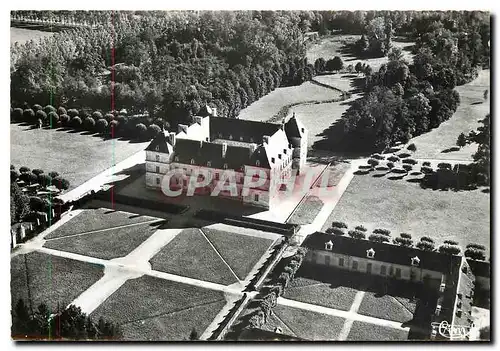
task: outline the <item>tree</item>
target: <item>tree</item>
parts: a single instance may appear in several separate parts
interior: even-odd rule
[[[69,181],[59,176],[53,179],[52,184],[56,186],[59,190],[66,190],[68,189],[70,185]]]
[[[389,52],[388,57],[389,61],[400,61],[403,57],[402,49],[398,47],[392,47],[390,51]]]
[[[54,111],[50,111],[47,116],[48,124],[52,127],[58,126],[57,125],[58,123],[60,118],[58,114]]]
[[[439,247],[438,251],[441,253],[452,255],[457,255],[461,252],[460,248],[454,245],[446,244],[444,244]]]
[[[475,260],[483,260],[483,262],[486,258],[484,251],[476,248],[467,248],[464,253],[464,256]]]
[[[334,57],[334,58],[327,61],[326,64],[326,69],[329,71],[338,71],[342,69],[343,67],[343,63],[341,58],[337,56]]]
[[[24,335],[30,331],[30,315],[27,307],[23,299],[19,299],[15,306],[13,318],[12,329],[12,335]]]
[[[81,129],[82,125],[82,121],[80,117],[76,116],[71,119],[71,124],[74,129],[79,130]]]
[[[467,138],[464,133],[462,133],[458,136],[457,140],[456,145],[460,147],[465,147],[468,142]]]
[[[147,136],[147,129],[145,125],[141,123],[137,124],[136,124],[135,128],[137,137],[142,140],[144,140]]]
[[[19,168],[19,171],[22,173],[28,173],[30,172],[30,168],[26,167],[27,166],[23,166]]]
[[[413,245],[413,241],[409,238],[398,237],[394,239],[393,238],[393,242],[398,245],[406,247],[410,247]]]
[[[483,96],[485,101],[486,100],[488,99],[488,89],[485,89],[484,92]]]
[[[433,243],[426,241],[420,241],[420,242],[416,244],[416,247],[421,250],[426,251],[434,251],[435,246],[434,245]]]
[[[159,126],[155,124],[151,124],[148,128],[148,133],[150,138],[152,139],[156,137],[157,135],[161,133],[161,130]]]
[[[379,234],[371,234],[368,238],[368,240],[375,242],[379,242],[381,243],[385,242],[389,242],[389,237],[385,235]]]
[[[362,66],[361,62],[358,61],[355,66],[354,68],[355,70],[358,74],[362,72]]]
[[[195,340],[199,340],[199,336],[197,331],[196,328],[193,327],[193,328],[190,334],[189,339],[189,340],[193,341]]]
[[[106,119],[102,118],[100,119],[98,119],[96,125],[96,129],[99,133],[103,134],[106,132],[108,125],[108,123]]]
[[[363,231],[357,230],[350,230],[348,233],[349,236],[355,239],[365,239],[366,235]]]
[[[16,170],[11,169],[11,173],[10,177],[11,183],[12,183],[17,181],[20,175]]]
[[[90,131],[94,131],[96,123],[94,119],[91,117],[86,117],[84,120],[83,125],[85,130]]]
[[[59,173],[55,171],[52,171],[48,173],[49,176],[53,178],[55,178],[59,176]]]
[[[43,124],[46,124],[47,122],[47,114],[42,110],[38,110],[36,113],[35,118],[36,118],[42,121]]]

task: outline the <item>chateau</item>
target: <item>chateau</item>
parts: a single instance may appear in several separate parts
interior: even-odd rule
[[[266,208],[272,207],[277,202],[277,197],[272,189],[276,189],[294,173],[299,174],[304,169],[307,155],[307,130],[294,114],[286,123],[278,124],[217,117],[216,109],[205,106],[198,116],[194,117],[193,125],[179,125],[177,133],[160,133],[146,149],[146,187],[161,189],[163,176],[174,169],[182,170],[181,175],[170,178],[170,189],[180,189],[184,193],[188,190],[190,175],[201,170],[208,171],[211,181],[204,187],[196,189],[196,194],[210,194],[219,182],[225,182],[223,175],[225,170],[233,170],[236,178],[237,196],[223,190],[219,195],[249,204]],[[260,171],[266,173],[266,181],[263,185],[250,189],[248,193],[243,193],[242,190],[245,180],[254,182]]]

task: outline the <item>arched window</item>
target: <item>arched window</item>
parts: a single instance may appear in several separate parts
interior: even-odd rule
[[[260,165],[260,160],[256,160],[255,163],[255,164],[258,168]]]
[[[369,258],[373,258],[375,254],[375,252],[373,248],[371,248],[365,252],[367,252],[367,257]]]
[[[207,167],[211,167],[211,161],[207,161]]]
[[[179,160],[178,156],[177,156],[174,158],[175,162],[178,162]]]
[[[190,163],[192,166],[195,162],[195,160],[193,159],[191,159]]]
[[[160,162],[160,155],[156,155],[156,162]]]
[[[228,167],[227,163],[224,163],[223,168],[223,169],[227,169]]]
[[[325,249],[328,250],[332,250],[333,246],[333,244],[331,240],[325,243]]]
[[[159,151],[159,145],[157,145],[155,149],[157,151]]]

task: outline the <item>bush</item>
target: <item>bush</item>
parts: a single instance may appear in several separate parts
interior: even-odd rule
[[[62,126],[67,126],[69,124],[70,120],[70,116],[66,114],[62,114],[61,116],[60,114],[60,121]]]
[[[48,116],[48,122],[51,127],[56,127],[59,121],[59,116],[55,111],[51,111],[50,113],[49,111],[47,118]]]
[[[84,127],[85,130],[90,131],[94,131],[96,122],[95,121],[92,117],[86,117],[83,123]]]
[[[19,178],[20,175],[19,172],[13,169],[11,169],[11,176],[10,174],[11,183],[16,182]]]
[[[32,109],[35,113],[36,112],[40,110],[43,110],[43,107],[42,106],[38,104],[34,104],[32,107]]]
[[[389,169],[393,169],[394,167],[394,163],[393,162],[389,162],[388,161],[387,166]]]
[[[380,160],[384,160],[385,158],[384,156],[377,153],[375,153],[370,156],[373,159]]]
[[[347,229],[348,227],[346,223],[337,221],[333,221],[331,226],[334,228],[343,228]]]
[[[424,251],[433,251],[434,249],[435,248],[433,243],[425,241],[421,241],[416,244],[416,246],[417,248]]]
[[[452,255],[458,255],[461,251],[462,250],[458,247],[453,245],[443,244],[445,245],[441,245],[438,250],[440,253]]]
[[[385,242],[389,242],[389,238],[387,236],[379,234],[371,234],[368,238],[368,240],[375,242],[381,242],[379,243]]]
[[[390,171],[393,173],[398,174],[406,174],[407,172],[407,170],[406,169],[398,168],[394,168]],[[409,166],[408,164],[407,166]]]
[[[447,163],[443,162],[441,163],[440,163],[436,166],[440,169],[446,169],[451,170],[452,168],[450,163]]]
[[[30,168],[26,167],[27,166],[23,166],[19,168],[19,171],[22,173],[26,173],[30,172]]]
[[[30,209],[33,211],[45,211],[45,206],[46,204],[44,200],[39,197],[35,196],[30,196],[29,199]]]
[[[82,127],[82,122],[81,118],[77,116],[78,117],[74,117],[71,119],[71,123],[72,127],[76,129],[76,130],[80,130]]]
[[[91,116],[90,112],[86,109],[80,109],[78,113],[78,116],[83,120],[88,117],[92,117]]]
[[[54,171],[52,171],[48,173],[50,177],[51,176],[53,178],[55,178],[59,176],[59,173]]]
[[[430,167],[426,166],[422,166],[420,170],[421,170],[421,172],[425,174],[429,174],[433,173],[433,169]]]
[[[417,149],[415,144],[413,143],[409,145],[408,145],[407,149],[413,152],[415,152]]]
[[[101,112],[99,111],[94,111],[91,116],[95,121],[99,121],[98,120],[103,118],[103,116]]]
[[[421,164],[424,166],[431,167],[431,163],[429,161],[425,161]]]
[[[401,238],[405,238],[410,239],[412,238],[411,234],[405,233],[401,233],[400,236]]]
[[[397,156],[402,159],[405,158],[410,157],[410,154],[405,152],[404,152],[402,153],[401,153],[398,155]]]
[[[409,238],[398,237],[394,239],[393,238],[393,243],[398,245],[406,247],[410,247],[413,245],[413,241]]]
[[[386,229],[376,228],[378,229],[374,229],[373,232],[375,234],[380,234],[386,236],[390,236],[391,232],[390,230]]]
[[[47,115],[44,111],[40,110],[39,109],[36,113],[35,118],[40,119],[44,125],[47,121]]]
[[[20,108],[15,108],[12,113],[12,116],[13,120],[20,121],[23,119],[23,110]]]
[[[10,166],[10,170],[15,170],[15,166],[11,164]]]
[[[44,173],[44,171],[40,169],[33,169],[32,174],[33,172],[36,176],[40,176],[39,175]]]
[[[114,115],[110,113],[106,113],[108,114],[105,114],[104,119],[109,123],[114,119]]]
[[[149,137],[153,139],[154,138],[159,134],[161,133],[161,131],[160,127],[154,124],[152,124],[148,127],[148,131]]]
[[[140,124],[136,124],[135,128],[137,137],[142,140],[147,138],[147,127],[142,123],[138,123]]]
[[[58,108],[57,111],[57,112],[59,116],[64,115],[68,114],[67,113],[67,110],[63,107],[62,106]]]
[[[61,190],[65,190],[69,188],[70,184],[69,181],[59,176],[55,178],[54,177],[52,184]]]
[[[48,105],[43,108],[44,112],[48,115],[51,112],[55,112],[57,111],[56,108],[51,105]]]
[[[473,243],[471,243],[467,245],[466,248],[472,248],[482,250],[486,250],[486,247],[484,245]]]
[[[355,230],[362,231],[362,232],[366,232],[367,230],[367,228],[362,225],[359,225],[355,227]]]
[[[67,112],[67,113],[70,117],[71,118],[77,117],[79,114],[78,110],[76,109],[69,109]]]
[[[424,237],[421,237],[420,241],[425,242],[435,243],[433,242],[435,241],[431,238],[427,236],[422,236]]]
[[[110,134],[112,137],[116,136],[117,132],[119,129],[119,122],[116,120],[112,120],[109,124],[109,128]]]
[[[365,233],[361,231],[357,230],[350,230],[348,233],[349,236],[355,239],[365,239],[366,237]]]
[[[336,235],[340,235],[341,236],[345,234],[344,230],[343,230],[340,228],[332,228],[332,234]]]
[[[96,128],[99,133],[104,134],[107,130],[108,126],[108,122],[104,119],[102,118],[98,120],[96,124]]]
[[[413,167],[411,167],[413,166],[409,164],[405,164],[401,167],[407,172],[411,171]]]
[[[388,156],[388,161],[395,162],[399,162],[400,160],[400,158],[394,155],[393,155],[389,157]]]
[[[378,160],[374,159],[369,159],[367,163],[373,167],[377,166],[377,164],[378,166],[380,162]]]
[[[46,174],[42,174],[38,175],[38,182],[42,187],[46,187],[52,185],[52,177]]]
[[[451,240],[446,240],[445,239],[444,244],[454,245],[458,245],[458,242]]]
[[[476,248],[467,248],[465,251],[464,256],[475,260],[480,260],[484,261],[486,258],[484,253],[485,252]]]
[[[328,234],[333,234],[333,229],[335,228],[329,227],[331,228],[327,228],[325,232]]]
[[[385,166],[379,166],[375,168],[377,171],[385,171],[389,170],[389,167]]]
[[[419,162],[414,159],[408,158],[409,159],[404,159],[402,162],[405,164],[409,164],[414,165],[418,163]]]

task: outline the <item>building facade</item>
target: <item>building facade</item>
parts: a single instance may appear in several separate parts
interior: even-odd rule
[[[279,189],[294,173],[299,174],[305,168],[307,153],[307,131],[300,121],[294,115],[285,123],[275,124],[217,117],[216,110],[206,106],[191,126],[179,125],[177,133],[161,133],[146,149],[146,187],[161,189],[166,173],[177,170],[176,174],[168,179],[170,190],[186,193],[193,179],[202,180],[204,174],[208,175],[209,183],[196,189],[194,194],[203,195],[212,194],[216,188],[231,182],[236,184],[235,189],[230,191],[225,188],[218,195],[256,206],[268,208],[277,203]],[[243,191],[245,181],[249,184],[258,182],[262,184]],[[235,179],[227,179],[228,174],[233,174]],[[265,173],[265,182],[259,180]]]

